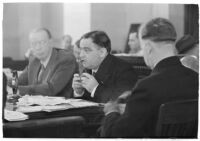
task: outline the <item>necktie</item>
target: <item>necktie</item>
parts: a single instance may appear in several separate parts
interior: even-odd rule
[[[38,82],[41,82],[42,78],[42,75],[45,69],[43,65],[41,63],[40,71],[38,75]]]

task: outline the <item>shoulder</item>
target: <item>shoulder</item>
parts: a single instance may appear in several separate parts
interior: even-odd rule
[[[65,63],[70,62],[76,62],[75,56],[74,56],[72,52],[68,52],[62,49],[55,49],[54,47],[53,52],[54,54],[55,52],[55,56],[57,57],[55,57],[57,62],[67,62]]]
[[[32,54],[29,58],[29,65],[35,64],[34,65],[38,63],[39,65],[40,61],[40,60],[34,56]]]
[[[123,67],[127,68],[131,68],[132,66],[132,65],[124,60],[121,59],[115,56],[111,55],[110,56],[110,57],[114,65],[119,68],[125,68]]]

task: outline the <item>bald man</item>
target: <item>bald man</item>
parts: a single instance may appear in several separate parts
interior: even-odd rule
[[[29,63],[28,65],[21,75],[20,75],[18,83],[19,94],[22,95],[28,94],[31,95],[57,96],[63,96],[67,98],[71,97],[72,93],[72,86],[71,88],[73,75],[76,70],[76,66],[77,66],[75,58],[71,53],[66,52],[66,51],[54,48],[51,44],[51,34],[48,29],[43,28],[39,28],[32,31],[29,36],[30,46],[31,52],[32,54],[29,59]]]
[[[195,72],[183,66],[178,58],[175,53],[175,42],[177,37],[175,29],[171,22],[169,20],[162,18],[156,18],[149,21],[142,26],[139,31],[139,38],[144,55],[144,59],[146,64],[152,69],[151,75],[142,80],[137,83],[131,95],[128,99],[124,113],[121,116],[119,105],[115,102],[110,102],[105,105],[104,110],[106,116],[102,128],[102,136],[105,137],[127,137],[125,138],[136,137],[145,138],[156,137],[156,126],[159,112],[159,108],[161,104],[179,100],[198,99],[198,74]]]

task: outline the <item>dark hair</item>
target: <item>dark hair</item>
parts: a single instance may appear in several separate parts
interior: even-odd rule
[[[97,44],[98,46],[106,48],[107,52],[110,53],[111,49],[111,42],[108,36],[105,32],[101,31],[91,31],[93,32],[89,32],[85,34],[80,38],[83,39],[88,39],[88,38],[92,39],[93,43]]]
[[[75,43],[75,44],[79,49],[80,47],[80,39],[78,39]]]
[[[141,34],[142,39],[149,39],[155,42],[166,41],[171,41],[175,42],[177,37],[176,31],[174,27],[170,21],[166,19],[162,18],[156,18],[154,19],[153,19],[146,23],[142,29]]]

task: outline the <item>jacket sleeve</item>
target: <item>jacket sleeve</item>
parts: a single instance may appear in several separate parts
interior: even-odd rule
[[[137,75],[135,71],[132,67],[127,67],[126,69],[122,70],[119,72],[119,76],[117,80],[118,81],[115,81],[115,94],[116,92],[118,97],[120,95],[124,92],[128,90],[132,90],[136,83],[138,79]]]
[[[51,77],[47,82],[44,82],[40,84],[37,84],[25,86],[19,86],[20,94],[32,94],[43,95],[54,96],[58,94],[66,85],[70,83],[71,86],[71,84],[72,78],[74,73],[75,73],[77,65],[76,66],[76,62],[74,58],[68,58],[68,59],[57,65],[55,69],[56,69],[52,76]]]
[[[27,66],[20,75],[18,79],[18,85],[28,85],[28,66]]]
[[[124,114],[120,115],[114,112],[107,115],[104,120],[101,132],[101,135],[104,137],[144,137],[144,131],[145,133],[144,126],[148,119],[151,113],[151,106],[148,104],[150,99],[147,89],[140,88],[136,88],[133,92],[128,101]]]
[[[110,83],[108,84],[100,83],[96,90],[94,95],[96,95],[103,92],[104,94],[105,100],[104,98],[103,102],[106,102],[110,100],[115,100],[124,92],[132,89],[135,85],[137,81],[137,75],[134,70],[134,69],[130,67],[126,67],[126,68],[120,70],[116,72],[116,73],[110,76],[113,78],[109,78],[107,79],[112,79],[112,84]]]

